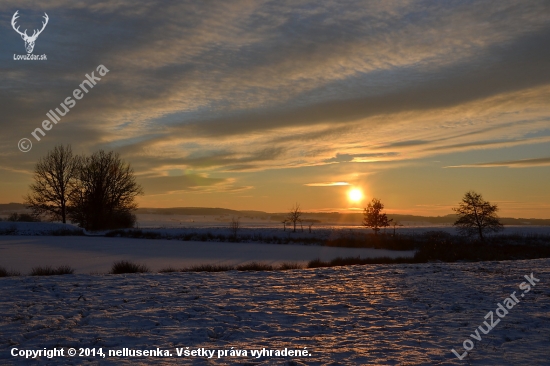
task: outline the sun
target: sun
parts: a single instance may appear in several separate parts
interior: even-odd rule
[[[363,198],[363,194],[361,190],[357,188],[354,188],[348,191],[348,197],[350,201],[357,202],[361,201]]]

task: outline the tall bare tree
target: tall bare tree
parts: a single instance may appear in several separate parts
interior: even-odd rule
[[[232,236],[233,240],[237,241],[238,237],[238,232],[241,226],[240,222],[240,218],[238,218],[232,217],[232,218],[230,222],[230,231],[232,234]]]
[[[122,227],[131,227],[135,222],[135,217],[131,212],[137,209],[136,197],[144,192],[137,182],[132,168],[119,157],[118,153],[101,151],[83,159],[78,176],[77,189],[72,192],[71,199],[71,208],[69,212],[69,217],[80,226],[90,230],[98,230]]]
[[[376,236],[382,227],[387,227],[394,220],[388,219],[386,213],[382,213],[384,206],[379,199],[373,198],[371,202],[367,206],[364,210],[363,214],[364,216],[362,224],[366,227],[371,228],[374,232]]]
[[[81,159],[77,156],[73,155],[71,146],[58,145],[43,158],[40,158],[35,167],[33,178],[35,182],[30,185],[30,193],[25,196],[25,203],[33,212],[36,215],[46,214],[52,220],[60,220],[65,224],[67,217],[67,210],[70,196],[75,187]]]
[[[302,210],[301,212],[300,206],[297,202],[290,210],[286,217],[285,222],[292,223],[293,225],[293,232],[296,232],[296,227],[297,223],[301,222]]]
[[[459,217],[453,225],[456,226],[459,232],[469,236],[477,234],[481,240],[484,240],[484,232],[497,232],[503,229],[503,226],[496,214],[498,210],[497,205],[492,205],[483,199],[482,195],[470,190],[464,196],[458,207],[453,209]]]

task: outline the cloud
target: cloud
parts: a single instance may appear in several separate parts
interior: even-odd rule
[[[550,157],[544,157],[542,158],[534,158],[530,159],[514,160],[493,162],[472,164],[468,164],[452,166],[448,166],[445,168],[472,168],[495,167],[523,168],[527,167],[548,166],[550,165]]]
[[[299,168],[329,165],[336,170],[339,163],[360,163],[405,161],[457,151],[541,144],[550,134],[546,126],[550,112],[547,101],[550,96],[550,26],[550,4],[546,2],[445,2],[414,0],[404,2],[324,1],[235,1],[218,4],[169,0],[78,2],[63,0],[48,2],[5,0],[0,5],[0,31],[4,33],[0,63],[0,128],[0,166],[11,171],[30,171],[36,160],[55,145],[68,142],[84,154],[101,148],[116,150],[134,166],[140,177],[163,176],[170,168],[193,172],[197,178],[162,178],[145,181],[150,192],[170,192],[175,189],[238,187],[229,182],[210,181],[200,175],[233,177],[274,169]],[[111,70],[28,154],[19,153],[15,144],[41,124],[46,112],[59,105],[100,63]],[[10,60],[11,54],[24,52],[21,38],[11,29],[10,19],[17,8],[23,16],[19,19],[30,27],[46,10],[51,22],[37,41],[36,52],[48,54],[48,62],[23,63]],[[322,181],[336,179],[332,176],[312,179]],[[247,189],[252,185],[245,182],[237,186]]]
[[[395,152],[389,152],[385,153],[376,153],[354,154],[343,154],[337,153],[336,156],[329,159],[323,161],[327,163],[331,163],[338,162],[338,163],[345,162],[363,162],[367,161],[371,162],[374,161],[378,161],[384,158],[398,156],[399,154]]]
[[[383,146],[380,148],[390,148],[418,146],[429,144],[432,141],[418,140],[407,140],[403,141],[393,142],[391,143]]]
[[[340,186],[348,186],[351,184],[347,182],[325,182],[323,183],[310,183],[304,184],[305,186],[320,187]]]
[[[210,178],[195,174],[186,174],[188,175],[176,176],[166,176],[141,178],[137,181],[143,186],[146,195],[164,194],[172,192],[196,190],[197,189],[210,188],[227,183],[227,180],[218,178]]]

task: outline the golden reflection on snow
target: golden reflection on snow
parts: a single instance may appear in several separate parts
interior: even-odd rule
[[[449,349],[458,347],[498,299],[527,274],[533,271],[542,279],[550,278],[550,259],[532,261],[447,264],[349,266],[320,269],[263,272],[183,273],[109,276],[74,275],[55,278],[34,278],[28,277],[0,279],[3,291],[11,296],[0,298],[0,333],[6,341],[0,344],[0,364],[5,364],[8,344],[24,348],[52,347],[58,344],[119,349],[125,347],[138,349],[188,347],[251,349],[307,348],[313,355],[306,359],[293,358],[296,365],[437,364],[460,364]],[[476,348],[470,358],[478,364],[541,364],[548,345],[550,305],[550,289],[545,285],[537,289],[484,343],[490,346]],[[279,365],[292,359],[254,358],[213,360],[157,359],[154,364],[165,365],[188,363],[210,365],[241,365],[247,362],[257,365]],[[151,364],[140,359],[120,359],[115,362],[122,365]],[[70,364],[70,360],[62,359],[58,364]]]

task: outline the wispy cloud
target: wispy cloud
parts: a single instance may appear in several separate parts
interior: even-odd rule
[[[448,166],[445,168],[472,168],[495,167],[501,167],[520,168],[542,166],[550,166],[550,157],[545,157],[541,158],[537,158],[505,161],[489,162],[485,163],[467,164],[462,165]]]
[[[195,174],[186,174],[188,175],[176,176],[166,176],[142,178],[139,179],[139,183],[143,186],[147,194],[164,194],[172,192],[195,190],[200,188],[209,187],[220,185],[227,182],[223,179],[215,178],[211,178]]]
[[[305,186],[318,187],[322,187],[341,186],[348,186],[351,184],[347,182],[323,182],[321,183],[310,183],[304,184]]]
[[[550,3],[542,1],[445,2],[425,0],[370,2],[241,0],[219,3],[166,0],[77,2],[62,0],[48,2],[8,0],[0,3],[0,29],[3,33],[0,64],[0,128],[0,166],[15,176],[32,170],[34,162],[56,144],[71,143],[79,153],[112,148],[131,162],[150,193],[248,189],[268,171],[281,170],[281,180],[290,180],[296,174],[290,170],[330,167],[324,176],[307,177],[295,184],[332,184],[352,173],[370,174],[375,169],[390,169],[418,159],[448,154],[513,148],[520,145],[526,149],[550,142],[550,72]],[[45,113],[56,106],[100,63],[107,66],[111,72],[27,154],[20,153],[15,146],[45,119]],[[16,63],[7,56],[24,52],[22,40],[11,28],[10,18],[17,9],[29,28],[47,11],[51,22],[36,44],[36,53],[48,53],[48,63]],[[166,176],[174,168],[190,174],[177,178]],[[0,182],[0,192],[15,189]]]

